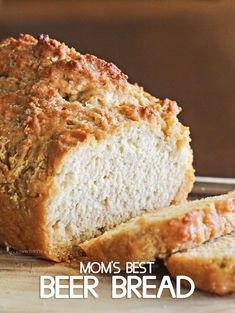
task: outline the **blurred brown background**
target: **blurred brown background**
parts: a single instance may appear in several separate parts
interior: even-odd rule
[[[115,63],[129,76],[130,81],[139,83],[144,86],[146,90],[159,97],[168,97],[176,100],[183,109],[180,117],[183,122],[191,127],[197,175],[206,175],[228,177],[235,177],[235,55],[235,1],[231,0],[218,1],[214,0],[202,1],[181,0],[143,1],[132,0],[128,1],[94,1],[7,1],[1,0],[0,5],[0,39],[10,36],[16,36],[20,33],[29,33],[37,36],[41,33],[45,33],[76,48],[81,52],[88,52]]]

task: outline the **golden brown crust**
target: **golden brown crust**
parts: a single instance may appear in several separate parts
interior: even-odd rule
[[[124,268],[127,261],[137,262],[148,261],[158,258],[164,258],[168,255],[174,252],[189,248],[202,243],[210,239],[215,238],[228,233],[235,229],[235,194],[232,193],[228,198],[212,201],[209,205],[199,204],[196,208],[179,215],[176,210],[176,216],[168,218],[157,219],[158,214],[163,210],[166,212],[167,208],[156,211],[155,213],[148,213],[140,217],[134,219],[118,227],[113,231],[107,232],[101,236],[81,244],[81,247],[89,258],[93,260],[106,262],[113,261],[119,261]],[[171,211],[175,207],[170,207],[167,209]]]
[[[165,260],[165,264],[170,273],[174,278],[178,275],[185,275],[189,277],[194,281],[196,288],[205,291],[222,295],[235,292],[235,255],[230,257],[224,257],[219,260],[215,258],[209,256],[207,258],[203,257],[189,257],[183,254],[178,253],[171,256]],[[221,255],[226,254],[226,251],[221,251]],[[183,282],[187,285],[185,281]]]
[[[48,249],[47,231],[44,229],[45,209],[44,205],[55,170],[67,152],[74,147],[92,140],[100,140],[108,136],[120,127],[142,121],[162,128],[167,138],[172,121],[176,119],[179,109],[176,103],[168,99],[160,100],[143,91],[141,87],[127,83],[127,77],[116,66],[90,55],[82,55],[64,44],[43,35],[36,39],[28,35],[21,35],[19,39],[9,38],[0,43],[0,199],[4,199],[4,207],[0,219],[0,243],[6,242],[18,249],[24,249],[26,245],[33,249],[39,247],[43,250],[42,255],[47,256],[52,253]],[[25,231],[16,239],[14,233],[15,228],[19,234],[23,223]],[[14,213],[14,218],[9,231],[5,222],[10,221]],[[30,245],[32,235],[36,238]],[[30,218],[26,217],[26,211]],[[51,257],[57,259],[57,255]],[[185,138],[189,138],[188,133]]]
[[[188,195],[191,191],[193,187],[193,185],[195,181],[195,177],[194,173],[195,171],[193,167],[191,166],[192,162],[192,160],[190,160],[188,164],[189,164],[189,169],[186,171],[183,182],[182,183],[179,188],[175,197],[171,203],[173,205],[181,204],[183,202],[187,200],[188,196]]]
[[[29,178],[23,180],[28,184],[22,187],[21,192],[27,191],[33,194],[31,187],[37,181],[39,176],[48,177],[53,173],[53,162],[55,158],[60,158],[71,148],[91,137],[100,140],[124,122],[131,122],[137,120],[145,120],[151,123],[158,122],[167,125],[168,121],[179,112],[176,103],[167,99],[161,101],[142,91],[140,87],[128,84],[126,76],[116,66],[90,55],[81,55],[63,44],[51,39],[47,35],[40,36],[38,40],[28,35],[21,35],[18,41],[12,38],[5,39],[0,45],[0,129],[1,151],[1,183],[0,187],[2,191],[10,181],[14,181],[24,174]],[[109,106],[103,101],[107,92],[112,92],[118,99],[117,104]],[[148,105],[138,105],[125,102],[132,97],[134,102],[140,92]],[[17,194],[19,187],[12,183],[8,192]],[[98,104],[94,105],[89,104],[97,97]],[[127,98],[122,96],[125,91]],[[32,170],[28,174],[27,169]],[[32,171],[34,171],[32,181]]]

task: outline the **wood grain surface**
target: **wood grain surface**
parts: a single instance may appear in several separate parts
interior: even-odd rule
[[[115,63],[129,75],[131,81],[138,82],[154,95],[176,99],[183,108],[181,119],[191,127],[197,174],[227,177],[235,177],[235,146],[234,142],[235,126],[235,61],[234,57],[235,45],[235,0],[215,1],[113,1],[1,1],[0,3],[0,39],[10,36],[16,36],[21,32],[36,35],[46,33],[73,46],[82,52],[89,52]],[[78,270],[77,265],[58,264],[28,256],[14,254],[10,256],[5,250],[0,250],[0,312],[12,313],[61,312],[98,312],[173,313],[235,313],[235,295],[219,297],[196,291],[190,299],[180,300],[171,299],[167,293],[159,300],[140,299],[111,300],[110,276],[100,276],[99,298],[85,300],[39,299],[39,275],[76,275]]]
[[[127,312],[140,313],[189,313],[230,313],[235,313],[235,294],[221,297],[197,291],[188,299],[172,299],[167,292],[163,293],[161,299],[139,299],[135,298],[127,299],[111,299],[111,279],[110,275],[98,275],[99,280],[98,299],[91,298],[87,299],[40,299],[39,294],[39,283],[40,275],[79,275],[79,265],[77,264],[54,263],[31,256],[21,255],[14,251],[8,252],[0,248],[0,312],[13,313],[29,313],[50,312],[60,313],[64,312],[111,313]],[[235,180],[209,177],[199,177],[196,182],[194,188],[191,198],[197,198],[214,194],[219,194],[234,189],[235,184]],[[154,267],[153,275],[159,277],[158,284],[163,274],[168,274],[165,268],[157,263]],[[187,290],[185,287],[184,291],[186,294]]]
[[[135,298],[127,299],[111,299],[111,279],[109,275],[103,276],[99,275],[99,287],[97,291],[99,295],[98,299],[91,298],[85,299],[39,299],[39,275],[78,275],[78,266],[70,267],[64,264],[58,264],[51,262],[38,259],[30,256],[16,255],[10,255],[3,250],[0,250],[0,312],[11,313],[37,313],[41,312],[60,313],[80,312],[93,313],[117,313],[121,312],[148,313],[200,313],[234,313],[235,307],[235,295],[231,295],[223,297],[215,296],[197,291],[188,299],[174,299],[170,298],[168,292],[164,292],[161,299],[139,299]],[[162,272],[156,269],[154,274],[161,278]]]

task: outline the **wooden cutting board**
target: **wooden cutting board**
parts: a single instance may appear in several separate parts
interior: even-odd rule
[[[79,312],[110,313],[123,312],[148,313],[152,312],[156,313],[167,313],[171,312],[178,313],[219,313],[235,313],[235,295],[220,297],[197,291],[188,299],[172,299],[167,291],[160,299],[139,299],[135,298],[127,299],[111,299],[111,279],[110,275],[99,275],[99,286],[97,290],[100,298],[78,299],[40,299],[39,294],[39,283],[40,275],[48,275],[52,276],[59,275],[79,275],[78,269],[78,265],[74,265],[60,264],[39,259],[35,257],[22,255],[15,253],[10,254],[4,250],[0,248],[0,312],[19,313],[53,312],[57,313],[62,312]],[[208,179],[205,181],[199,178],[195,186],[193,196],[199,197],[203,195],[221,193],[234,188],[235,180]],[[160,279],[163,273],[159,268],[155,267],[155,273]]]
[[[62,312],[93,312],[98,313],[113,312],[111,313],[121,312],[166,313],[170,312],[179,313],[189,312],[190,313],[202,313],[207,312],[220,313],[235,313],[235,295],[221,297],[212,295],[197,291],[188,299],[172,299],[166,291],[160,299],[138,299],[133,297],[132,299],[111,299],[111,277],[108,275],[99,275],[99,286],[98,290],[99,298],[79,299],[40,299],[39,294],[39,275],[79,275],[77,266],[69,266],[65,264],[59,264],[35,258],[35,257],[19,255],[10,255],[3,250],[0,250],[0,312],[18,313],[55,312],[57,313]],[[159,277],[163,274],[159,271]],[[155,274],[158,276],[158,270]]]

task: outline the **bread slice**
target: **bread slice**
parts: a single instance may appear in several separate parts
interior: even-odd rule
[[[195,248],[189,250],[185,252],[174,254],[167,259],[165,263],[172,276],[175,277],[178,275],[186,275],[193,279],[196,287],[202,290],[222,295],[228,293],[235,292],[235,232],[230,234],[208,242]]]
[[[164,258],[174,252],[189,248],[202,243],[210,239],[215,238],[228,233],[235,229],[235,191],[225,195],[205,198],[205,199],[186,202],[180,205],[160,209],[153,212],[144,214],[140,217],[133,218],[132,220],[104,233],[103,235],[81,244],[81,247],[89,258],[93,260],[107,262],[112,260],[120,262],[121,266],[125,268],[125,262],[141,262],[150,261],[159,258]]]
[[[128,83],[127,78],[116,66],[88,54],[82,55],[46,35],[41,35],[38,40],[28,35],[21,35],[19,39],[7,38],[0,45],[0,244],[6,244],[14,248],[43,256],[57,261],[64,260],[76,254],[79,243],[98,235],[116,225],[144,212],[176,202],[183,202],[192,188],[194,178],[190,145],[189,130],[178,121],[177,116],[179,109],[176,103],[167,99],[160,100],[145,92],[141,87]]]

